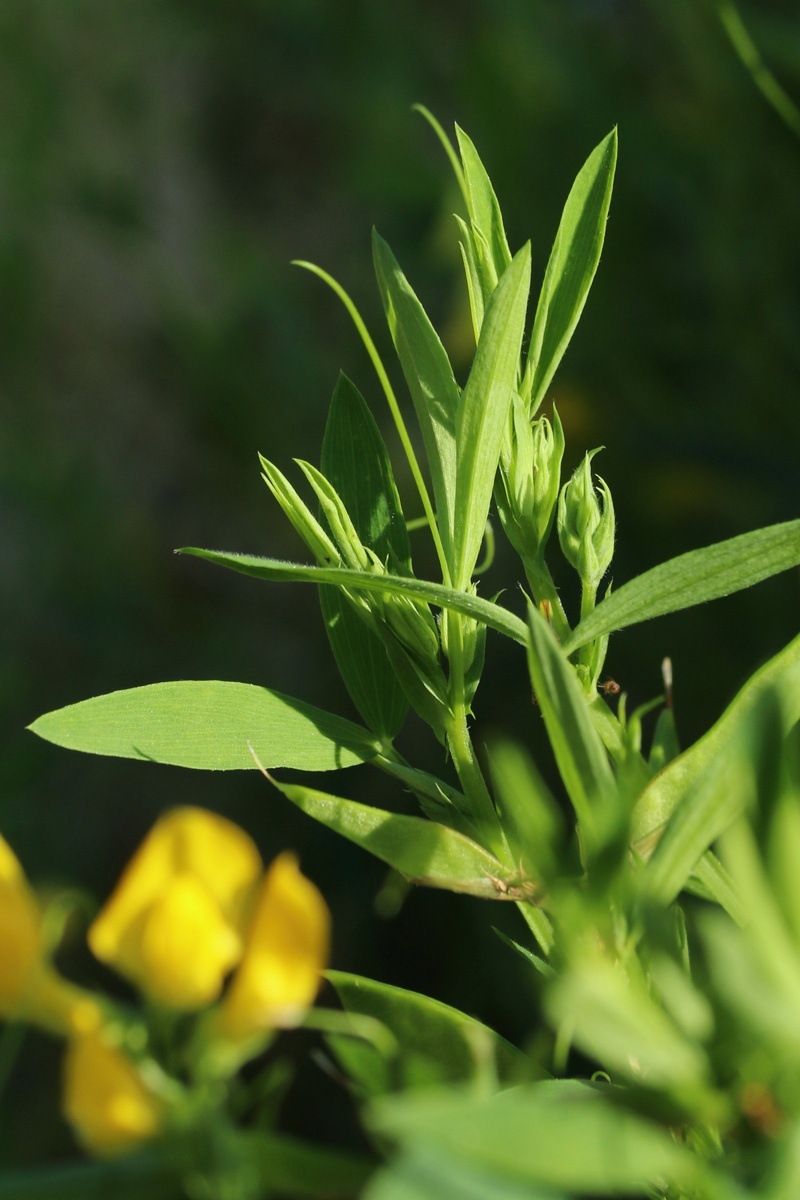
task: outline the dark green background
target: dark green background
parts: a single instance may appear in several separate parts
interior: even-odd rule
[[[6,0],[0,8],[0,597],[2,729],[0,827],[38,884],[82,884],[102,898],[156,814],[169,805],[199,803],[236,817],[257,838],[266,858],[292,844],[335,912],[334,965],[431,992],[523,1038],[534,1019],[531,982],[491,932],[501,906],[416,892],[395,921],[378,920],[371,906],[384,874],[375,863],[299,816],[257,774],[216,776],[70,754],[35,740],[23,727],[42,712],[102,692],[172,678],[224,678],[267,684],[350,715],[329,659],[313,590],[259,584],[171,554],[186,543],[306,558],[258,477],[257,449],[287,468],[292,455],[318,460],[327,402],[340,366],[357,381],[386,426],[374,375],[343,310],[319,282],[288,265],[297,256],[315,261],[341,279],[386,347],[371,270],[369,231],[373,222],[388,239],[445,338],[462,381],[469,333],[451,212],[459,202],[444,157],[410,104],[425,102],[449,128],[455,118],[475,139],[500,195],[513,248],[532,237],[535,278],[541,278],[567,188],[588,152],[617,123],[621,151],[603,262],[582,323],[553,389],[567,432],[570,467],[587,447],[607,446],[595,464],[613,489],[618,517],[617,585],[668,556],[799,513],[800,146],[753,87],[722,33],[712,5],[692,0],[427,0],[390,4],[351,0],[122,0]],[[659,693],[661,657],[673,656],[679,729],[686,743],[706,729],[746,676],[797,632],[797,573],[741,595],[619,635],[607,665],[635,705]],[[0,1166],[64,1157],[72,1144],[57,1118],[58,1047],[30,1036],[0,1108]],[[490,669],[475,706],[480,729],[509,724],[519,736],[543,745],[520,654],[489,636]],[[800,27],[795,0],[748,3],[742,10],[768,61],[789,91],[800,98]],[[334,1138],[335,1089],[309,1070],[294,1105]],[[324,785],[391,804],[397,796],[383,779],[358,770]],[[81,954],[78,929],[64,959],[70,970],[108,982]],[[514,591],[514,562],[501,554],[490,583]],[[425,739],[418,753],[437,770],[441,756]]]

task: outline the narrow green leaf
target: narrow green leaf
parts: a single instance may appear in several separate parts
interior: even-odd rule
[[[392,561],[399,567],[410,569],[410,546],[392,469],[381,434],[361,394],[346,376],[340,375],[333,395],[323,442],[321,461],[322,472],[340,495],[363,544],[372,548],[382,561]],[[382,738],[391,740],[403,724],[408,708],[408,701],[388,661],[384,647],[337,588],[320,588],[320,601],[331,646],[342,678],[364,721]]]
[[[678,804],[705,772],[715,758],[727,744],[741,736],[743,725],[763,694],[774,687],[781,687],[781,732],[784,737],[800,717],[800,687],[795,684],[796,674],[800,668],[800,635],[766,664],[749,679],[714,726],[691,747],[676,758],[649,782],[637,801],[633,811],[631,834],[633,846],[644,859],[651,855],[667,821]]]
[[[615,128],[592,152],[576,178],[565,205],[547,268],[535,316],[526,370],[526,393],[531,395],[531,415],[538,409],[567,347],[581,314],[600,259],[611,197],[617,154],[617,133]]]
[[[667,1131],[613,1103],[614,1089],[602,1089],[574,1080],[550,1080],[511,1089],[494,1096],[477,1097],[456,1089],[434,1089],[424,1095],[382,1097],[371,1104],[367,1118],[374,1132],[397,1139],[403,1146],[419,1146],[443,1152],[459,1160],[531,1185],[594,1195],[640,1193],[665,1181],[688,1180],[694,1176],[694,1160]]]
[[[456,464],[455,420],[460,395],[446,351],[418,299],[385,241],[373,230],[373,256],[376,275],[390,331],[412,399],[424,442],[432,481],[439,527],[446,556],[452,565],[453,514],[455,502]]]
[[[516,380],[530,278],[530,246],[526,245],[515,257],[492,295],[482,327],[477,349],[467,384],[460,399],[456,423],[456,436],[458,453],[454,526],[455,587],[465,588],[468,584],[480,550],[513,390]]]
[[[496,279],[500,278],[512,259],[505,233],[500,206],[487,172],[472,141],[464,131],[456,125],[456,135],[464,172],[467,205],[471,222],[476,231],[482,236],[489,248]]]
[[[452,829],[423,818],[394,813],[299,785],[293,785],[272,779],[273,783],[288,799],[309,816],[363,848],[417,884],[494,899],[512,898],[505,889],[514,887],[517,882],[497,859],[476,842]]]
[[[794,520],[747,533],[674,558],[644,573],[615,591],[580,622],[564,645],[565,651],[570,654],[587,643],[624,627],[728,595],[800,564],[800,520]]]
[[[587,700],[573,669],[567,661],[548,623],[535,606],[529,606],[529,667],[535,695],[542,713],[563,782],[581,824],[591,830],[595,824],[597,809],[606,806],[615,795],[615,785],[607,753],[590,717]]]
[[[204,770],[255,769],[254,753],[262,765],[321,771],[338,769],[374,758],[379,746],[365,729],[304,702],[263,687],[225,681],[178,681],[154,684],[116,692],[80,702],[41,716],[28,728],[40,737],[66,748],[103,755],[146,760]]]
[[[351,1079],[355,1078],[368,1094],[375,1095],[392,1090],[470,1081],[490,1070],[496,1079],[503,1081],[518,1079],[527,1073],[528,1061],[525,1055],[486,1026],[456,1009],[424,995],[344,972],[330,971],[326,973],[346,1012],[368,1016],[384,1024],[393,1034],[398,1050],[395,1061],[385,1061],[374,1046],[333,1034],[328,1039]]]
[[[354,591],[375,591],[393,595],[405,595],[417,600],[423,600],[464,614],[527,647],[528,638],[527,627],[523,621],[501,606],[470,593],[430,582],[388,574],[372,574],[341,568],[322,568],[256,556],[186,547],[175,552],[189,554],[259,579],[281,582],[305,582],[317,584],[332,584]]]

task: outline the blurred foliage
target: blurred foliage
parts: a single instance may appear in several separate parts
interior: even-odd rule
[[[613,488],[620,529],[615,578],[619,582],[678,552],[799,514],[800,245],[796,237],[800,147],[749,81],[710,4],[688,0],[417,0],[402,6],[352,0],[134,0],[108,5],[95,0],[7,0],[0,8],[0,416],[1,828],[36,880],[78,881],[104,895],[153,817],[168,804],[201,803],[240,819],[268,857],[292,843],[334,908],[335,965],[420,989],[468,1009],[513,1038],[530,1025],[531,994],[476,902],[415,892],[394,922],[376,922],[370,908],[383,874],[362,854],[313,828],[254,776],[212,775],[64,754],[23,732],[32,717],[82,697],[160,679],[213,677],[268,684],[349,715],[348,699],[334,677],[312,588],[267,588],[171,555],[186,543],[293,557],[298,550],[259,478],[256,455],[317,458],[328,400],[340,366],[356,380],[384,419],[369,366],[345,315],[322,287],[287,264],[294,256],[316,261],[344,283],[377,333],[380,308],[364,229],[373,221],[392,244],[458,364],[468,359],[469,317],[458,277],[450,173],[426,126],[408,111],[415,100],[470,129],[500,195],[512,247],[533,227],[534,277],[542,275],[567,187],[589,150],[616,122],[620,128],[620,163],[603,261],[580,331],[552,388],[575,456],[608,437],[600,471]],[[629,632],[614,641],[608,668],[636,704],[658,693],[662,656],[674,659],[677,718],[684,746],[708,727],[745,677],[797,631],[797,573],[724,601]],[[15,1076],[15,1104],[3,1112],[0,1165],[61,1155],[68,1142],[35,1079],[55,1071],[52,1046],[32,1037]],[[764,57],[790,94],[800,96],[800,22],[793,0],[750,1],[740,9]],[[507,680],[503,657],[482,691],[478,718],[544,744],[522,680]],[[476,957],[468,963],[445,937],[454,906],[474,912]],[[511,587],[501,558],[490,580]]]

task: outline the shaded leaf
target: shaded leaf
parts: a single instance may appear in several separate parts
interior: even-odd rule
[[[518,898],[507,895],[499,884],[512,887],[518,882],[505,866],[479,844],[456,830],[423,818],[394,813],[299,785],[288,784],[272,779],[275,786],[293,803],[308,815],[360,846],[416,883],[491,899]]]
[[[363,544],[374,550],[378,557],[410,569],[410,546],[389,458],[381,434],[362,396],[347,377],[341,374],[333,394],[322,448],[321,471],[337,491]],[[337,588],[320,588],[320,601],[331,646],[342,678],[362,717],[379,736],[391,740],[402,725],[408,709],[408,701],[387,658],[385,648]]]
[[[536,607],[531,605],[529,609],[529,668],[536,698],[544,718],[548,734],[565,787],[582,826],[589,833],[595,826],[599,809],[606,806],[615,794],[614,781],[606,750],[590,716],[587,700],[573,669],[566,659],[548,623]]]
[[[485,1025],[454,1008],[424,995],[344,972],[328,971],[326,975],[335,989],[346,1012],[370,1016],[391,1030],[397,1047],[397,1057],[389,1062],[381,1056],[375,1046],[352,1038],[329,1035],[328,1040],[351,1079],[355,1079],[367,1094],[376,1095],[390,1090],[407,1089],[446,1083],[467,1082],[489,1071],[502,1081],[517,1078],[526,1073],[528,1065],[527,1057]]]

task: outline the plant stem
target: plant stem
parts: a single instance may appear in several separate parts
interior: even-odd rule
[[[553,629],[562,644],[570,635],[571,629],[553,579],[543,557],[538,556],[534,559],[524,561],[524,567],[527,581],[534,600],[538,606],[543,600],[549,602]]]

